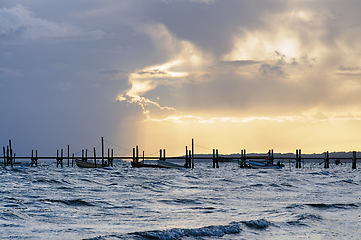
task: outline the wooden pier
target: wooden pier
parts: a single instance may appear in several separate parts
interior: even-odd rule
[[[169,160],[184,160],[185,162],[184,167],[193,169],[195,164],[195,160],[211,160],[213,164],[213,168],[219,168],[219,162],[230,161],[237,162],[240,168],[247,168],[246,164],[248,160],[267,160],[269,164],[274,164],[274,161],[288,160],[290,164],[294,162],[296,168],[302,168],[301,164],[311,160],[320,160],[320,166],[323,162],[324,168],[329,168],[331,159],[335,160],[336,165],[340,164],[342,160],[351,160],[352,164],[352,169],[356,169],[357,158],[356,151],[352,151],[352,156],[348,157],[335,157],[331,158],[328,151],[324,152],[323,157],[303,157],[301,154],[301,149],[296,149],[294,156],[280,157],[281,156],[275,157],[273,149],[270,149],[267,154],[246,154],[246,149],[241,149],[239,157],[235,157],[219,156],[219,149],[212,149],[212,154],[208,154],[205,156],[195,156],[194,149],[194,142],[193,138],[190,151],[187,146],[185,146],[185,155],[177,157],[166,157],[166,149],[159,149],[159,156],[145,156],[143,150],[142,159],[142,163],[146,160],[160,160],[164,161]],[[140,162],[139,148],[137,145],[133,150],[133,156],[114,156],[114,149],[107,149],[107,156],[105,156],[104,147],[104,140],[102,136],[101,141],[101,157],[97,156],[95,146],[93,149],[93,156],[88,156],[88,150],[86,149],[81,150],[81,157],[74,154],[70,155],[70,145],[67,146],[67,156],[64,156],[64,150],[62,149],[56,151],[56,156],[52,157],[37,156],[39,151],[35,150],[35,156],[33,149],[30,157],[19,156],[16,158],[15,153],[13,152],[11,139],[9,141],[9,145],[3,148],[3,166],[12,166],[16,164],[15,159],[31,159],[30,165],[34,167],[38,166],[38,160],[56,160],[56,167],[64,167],[64,161],[67,160],[67,166],[74,166],[75,160],[86,162],[92,161],[96,167],[101,163],[101,167],[113,166],[114,160],[131,160],[136,163]]]

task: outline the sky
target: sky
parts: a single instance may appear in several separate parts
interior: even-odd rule
[[[210,153],[216,148],[223,154],[239,153],[242,148],[250,152],[266,153],[270,149],[280,153],[294,152],[299,148],[305,153],[321,153],[327,151],[360,151],[361,145],[361,2],[357,0],[257,0],[107,0],[103,1],[33,0],[1,0],[0,5],[0,146],[6,146],[11,138],[14,151],[19,156],[29,156],[32,150],[37,150],[40,156],[55,155],[57,149],[66,149],[69,143],[72,154],[84,149],[99,148],[101,136],[105,138],[105,148],[114,148],[115,156],[129,156],[136,145],[149,156],[158,154],[159,149],[166,149],[167,156],[181,156],[194,138],[196,153]]]

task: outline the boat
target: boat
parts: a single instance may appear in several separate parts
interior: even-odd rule
[[[255,161],[247,160],[246,163],[246,167],[254,169],[283,169],[281,168],[285,166],[279,162],[276,164],[271,164],[270,162],[266,161]]]
[[[158,167],[163,168],[186,168],[182,165],[174,164],[175,163],[168,162],[161,160],[157,160],[157,163]]]
[[[107,166],[106,164],[102,165],[102,163],[97,163],[84,161],[79,159],[75,159],[75,161],[78,167],[83,168],[102,168]]]
[[[132,167],[145,167],[156,168],[160,167],[156,164],[152,164],[141,162],[136,162],[132,161],[131,164]]]

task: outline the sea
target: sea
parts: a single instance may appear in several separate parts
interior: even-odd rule
[[[361,239],[361,170],[351,168],[351,163],[333,164],[326,170],[318,163],[305,163],[302,169],[296,169],[294,165],[287,162],[282,170],[241,169],[236,162],[220,163],[219,168],[212,168],[212,162],[195,162],[195,169],[132,168],[129,162],[114,161],[114,167],[101,169],[84,169],[73,166],[56,167],[56,162],[39,162],[37,167],[22,165],[0,167],[0,239],[137,239],[159,239],[163,240],[186,239]]]

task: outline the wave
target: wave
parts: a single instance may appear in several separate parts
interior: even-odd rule
[[[318,221],[322,221],[323,219],[321,215],[305,213],[306,214],[297,215],[296,218],[298,219],[291,221],[286,222],[291,225],[304,226],[309,226],[304,222],[309,221],[313,221],[311,222]]]
[[[199,205],[203,203],[197,200],[191,199],[175,199],[173,200],[160,200],[158,201],[169,205],[180,204]]]
[[[193,229],[184,229],[178,228],[166,230],[162,230],[139,232],[131,233],[128,235],[133,236],[138,238],[136,239],[148,239],[171,240],[175,240],[182,239],[186,237],[222,237],[229,234],[239,234],[242,230],[242,224],[250,228],[255,229],[264,229],[268,227],[269,223],[263,219],[261,220],[255,220],[239,222],[233,222],[227,225],[209,226]]]
[[[356,208],[360,207],[360,205],[356,203],[336,203],[332,204],[318,203],[309,203],[303,204],[296,203],[292,204],[285,207],[289,209],[298,208],[303,209],[308,206],[309,207],[311,207],[321,209],[330,209],[334,208],[339,209],[343,209]]]
[[[251,228],[260,229],[264,229],[268,227],[270,223],[265,220],[261,219],[262,220],[254,220],[243,222],[241,223],[243,223],[247,226]]]
[[[65,183],[63,182],[68,183],[64,181],[62,182],[58,180],[50,179],[36,179],[38,180],[33,180],[33,183],[42,183],[57,184],[62,184]]]
[[[318,203],[312,204],[314,203],[308,203],[310,204],[305,204],[305,205],[316,208],[323,209],[325,209],[336,208],[341,209],[358,208],[359,206],[358,204],[352,203],[348,204],[342,203],[330,204]]]
[[[44,200],[40,200],[40,201],[56,203],[61,203],[71,206],[94,206],[94,205],[90,203],[80,199],[65,200],[51,199],[42,199]]]

